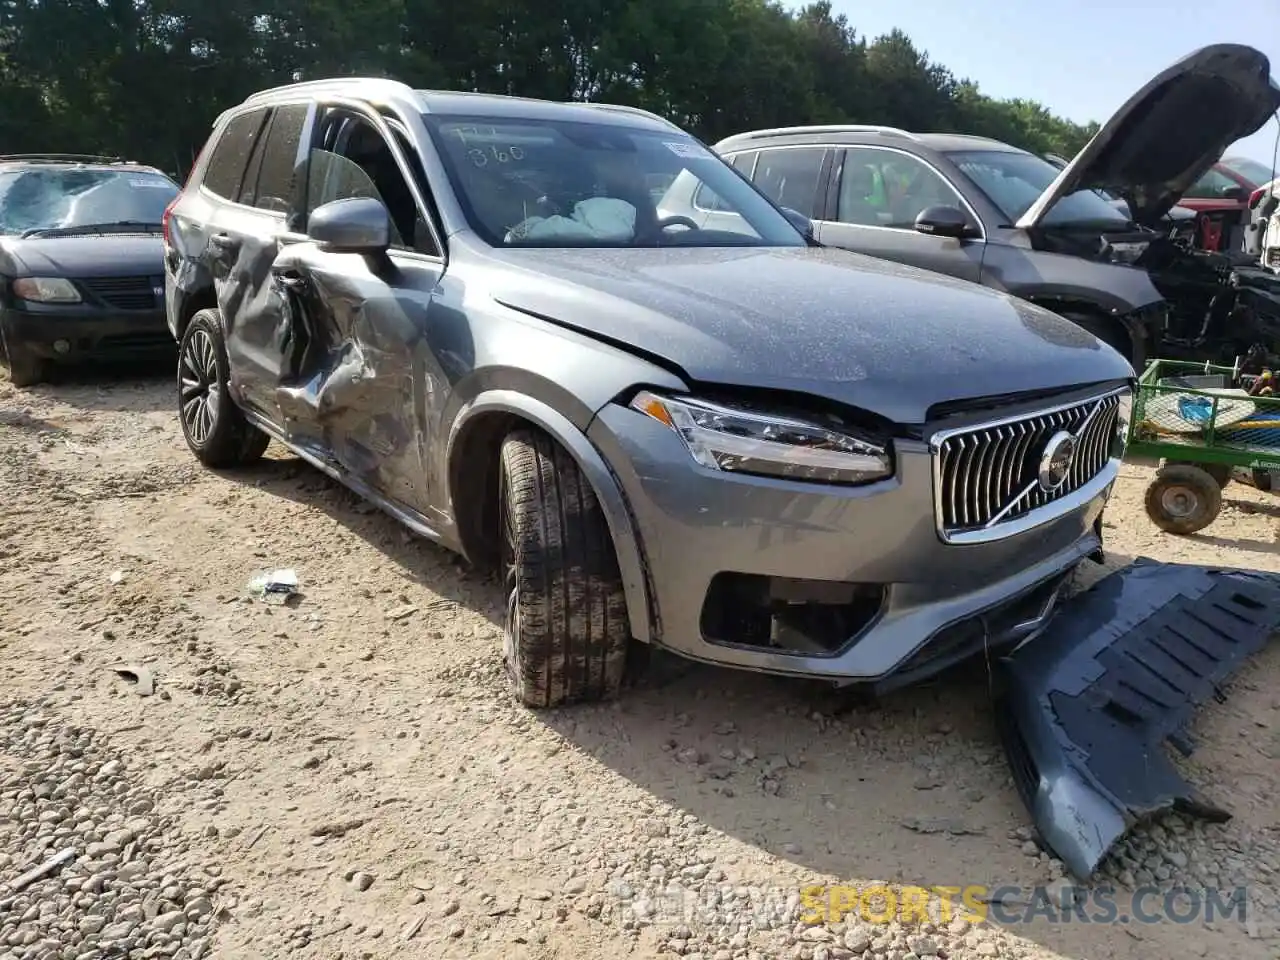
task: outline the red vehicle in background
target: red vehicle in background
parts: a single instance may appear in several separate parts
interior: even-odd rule
[[[1228,157],[1220,161],[1198,180],[1181,198],[1180,205],[1196,212],[1199,221],[1197,235],[1198,246],[1208,250],[1223,251],[1240,251],[1248,216],[1250,198],[1257,188],[1272,178],[1272,172],[1261,162],[1241,157]]]

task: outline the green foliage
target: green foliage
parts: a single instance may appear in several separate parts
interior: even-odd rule
[[[792,12],[773,0],[567,0],[546,6],[507,0],[44,0],[0,0],[0,152],[87,152],[126,156],[184,175],[218,113],[257,89],[298,79],[357,74],[391,75],[419,87],[488,91],[561,100],[586,98],[638,105],[670,117],[709,142],[754,127],[821,122],[883,123],[920,131],[957,131],[989,136],[1034,150],[1073,155],[1097,129],[1066,121],[1035,102],[986,98],[969,80],[958,80],[899,31],[869,41],[825,0]]]

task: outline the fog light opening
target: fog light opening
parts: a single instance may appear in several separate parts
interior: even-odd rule
[[[836,653],[874,622],[884,602],[884,585],[803,580],[734,573],[717,573],[706,594],[701,617],[701,632],[708,643],[754,647],[778,653],[822,656]]]
[[[67,354],[71,351],[72,345],[68,340],[60,339],[53,342],[53,348],[55,352],[61,355]]]

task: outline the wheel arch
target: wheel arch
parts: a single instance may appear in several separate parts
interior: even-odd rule
[[[1100,302],[1083,297],[1045,294],[1041,295],[1028,295],[1023,298],[1036,305],[1047,309],[1071,319],[1072,315],[1088,317],[1096,320],[1101,329],[1113,332],[1122,344],[1129,345],[1124,355],[1138,371],[1145,355],[1145,335],[1135,330],[1134,325],[1127,320],[1125,314],[1117,312]]]
[[[622,579],[632,637],[647,643],[651,638],[650,595],[637,529],[622,489],[605,460],[579,427],[547,403],[511,390],[490,390],[475,397],[462,408],[452,422],[446,446],[445,502],[451,504],[460,550],[473,563],[484,566],[496,563],[497,495],[502,439],[514,429],[528,425],[544,431],[570,454],[593,491],[603,510]]]
[[[195,314],[204,309],[218,309],[216,293],[213,286],[199,288],[184,295],[179,303],[176,319],[176,340],[180,343],[188,325]]]

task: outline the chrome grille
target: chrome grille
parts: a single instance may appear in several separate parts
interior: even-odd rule
[[[1274,270],[1280,270],[1280,246],[1266,251],[1266,266]]]
[[[163,279],[144,276],[130,277],[96,277],[77,281],[100,299],[111,306],[126,310],[151,310],[160,305],[161,298],[156,296],[155,289],[163,284]]]
[[[1083,487],[1099,473],[1111,458],[1121,396],[1117,392],[1037,414],[945,433],[937,443],[934,458],[936,503],[940,530],[945,537],[970,531],[992,529],[1066,497]],[[1076,435],[1076,454],[1062,485],[1052,491],[1039,485],[1040,462],[1050,438],[1062,430]]]

